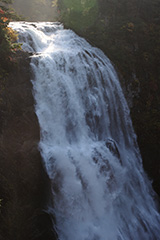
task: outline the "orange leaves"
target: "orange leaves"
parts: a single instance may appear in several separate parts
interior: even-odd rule
[[[0,7],[0,14],[5,14],[5,13]]]
[[[1,29],[6,28],[7,24],[8,26],[9,20],[7,17],[0,17],[0,28],[3,28]]]
[[[15,56],[13,54],[12,56],[8,56],[8,60],[12,63],[16,63],[17,61]]]
[[[122,26],[121,29],[126,29],[127,31],[132,33],[134,31],[135,27],[134,23],[130,22],[126,23],[128,24]]]
[[[6,27],[7,36],[8,36],[11,42],[16,42],[17,40],[17,33],[11,28],[10,27]]]
[[[3,25],[4,22],[4,24],[8,22],[8,18],[6,17],[5,16],[6,13],[0,8],[0,25]],[[3,16],[2,17],[2,15],[3,15]]]
[[[18,43],[14,43],[17,41],[17,34],[14,30],[9,27],[8,26],[9,21],[11,16],[9,11],[7,10],[5,11],[4,12],[0,6],[0,60],[6,62],[2,64],[6,65],[11,63],[15,63],[14,53],[18,50],[21,49],[21,45],[19,45]],[[0,64],[2,65],[1,61]]]
[[[127,29],[129,32],[133,32],[134,30],[134,24],[131,22],[130,21],[127,25]]]
[[[6,17],[2,17],[0,18],[4,24],[5,23],[6,23],[10,20]]]

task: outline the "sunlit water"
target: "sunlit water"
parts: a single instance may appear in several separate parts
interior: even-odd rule
[[[52,203],[48,207],[48,211],[56,217],[56,228],[60,240],[160,240],[160,217],[152,197],[151,185],[143,171],[141,158],[129,114],[129,110],[122,92],[117,75],[109,59],[98,49],[91,46],[83,39],[70,30],[64,30],[62,25],[58,23],[18,23],[10,23],[11,27],[19,32],[19,41],[23,43],[23,50],[34,53],[31,62],[31,66],[34,74],[33,85],[33,91],[35,99],[35,110],[38,117],[41,130],[41,137],[39,146],[46,170],[52,183]]]

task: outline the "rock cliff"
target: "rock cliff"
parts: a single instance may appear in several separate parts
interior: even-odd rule
[[[40,132],[37,118],[34,112],[34,102],[32,94],[32,85],[30,80],[31,76],[30,67],[30,61],[29,54],[22,52],[18,52],[16,58],[16,65],[6,78],[3,84],[3,91],[1,91],[0,111],[0,193],[1,204],[0,211],[0,219],[2,222],[0,228],[0,239],[11,240],[11,239],[22,240],[31,240],[54,239],[54,235],[51,231],[52,222],[49,215],[44,211],[50,189],[49,188],[49,181],[44,170],[40,154],[38,150],[38,144],[40,136]]]

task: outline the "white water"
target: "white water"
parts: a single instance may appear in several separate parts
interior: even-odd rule
[[[17,23],[10,23],[10,26],[19,32],[19,41],[23,43],[23,50],[36,53],[32,56],[31,65],[34,73],[33,86],[36,105],[35,110],[38,117],[41,130],[41,139],[39,145],[46,169],[52,183],[53,205],[48,206],[48,210],[56,217],[56,228],[60,240],[160,240],[160,216],[153,201],[151,186],[143,171],[140,154],[138,149],[129,114],[129,110],[125,100],[115,71],[110,61],[100,50],[92,47],[83,39],[70,30],[64,30],[62,25],[54,23]]]

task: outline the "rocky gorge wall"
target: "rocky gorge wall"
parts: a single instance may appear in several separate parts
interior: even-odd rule
[[[6,78],[0,97],[1,101],[0,102],[0,197],[1,201],[0,214],[0,240],[9,240],[13,239],[20,240],[30,239],[37,240],[48,239],[54,239],[54,233],[51,232],[52,221],[49,215],[44,211],[50,189],[49,188],[49,181],[43,167],[40,154],[38,150],[38,144],[40,136],[40,132],[37,118],[34,112],[34,102],[32,94],[32,85],[30,81],[31,76],[30,67],[30,59],[28,54],[20,51],[16,57],[16,65]]]

